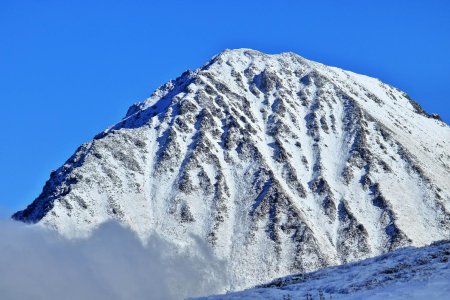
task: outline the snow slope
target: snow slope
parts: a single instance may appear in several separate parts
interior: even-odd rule
[[[153,232],[184,248],[193,244],[192,234],[208,241],[218,258],[225,260],[230,271],[232,288],[251,286],[276,277],[376,256],[406,245],[419,246],[450,237],[450,127],[438,119],[427,114],[404,93],[378,80],[307,60],[293,53],[270,55],[247,49],[225,50],[196,71],[188,71],[158,89],[145,101],[131,106],[123,119],[80,147],[64,165],[51,174],[40,196],[24,210],[13,215],[14,219],[50,227],[69,237],[86,237],[102,223],[114,219],[128,226],[144,240]]]
[[[350,300],[369,299],[448,299],[450,295],[450,242],[444,241],[422,248],[408,247],[382,256],[365,260],[361,262],[327,268],[311,273],[294,275],[274,280],[270,283],[241,292],[198,298],[203,300],[262,299],[344,299]]]

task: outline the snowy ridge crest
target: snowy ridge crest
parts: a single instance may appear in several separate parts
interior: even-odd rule
[[[327,268],[315,272],[304,274],[298,274],[276,279],[269,283],[258,286],[254,288],[239,292],[200,298],[205,300],[258,299],[384,299],[445,299],[450,292],[448,281],[450,277],[450,241],[442,241],[426,247],[420,248],[409,247],[374,258],[368,259],[360,262]]]

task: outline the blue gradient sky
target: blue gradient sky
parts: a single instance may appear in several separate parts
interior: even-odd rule
[[[242,1],[100,1],[32,1],[0,0],[0,110],[3,126],[0,147],[0,215],[5,216],[31,202],[39,193],[51,170],[60,166],[80,144],[89,140],[97,133],[120,119],[131,104],[144,99],[157,87],[188,69],[196,68],[225,48],[251,48],[270,53],[293,51],[307,58],[378,78],[407,92],[428,111],[440,113],[445,121],[450,122],[450,1],[372,1],[369,5],[361,1]]]

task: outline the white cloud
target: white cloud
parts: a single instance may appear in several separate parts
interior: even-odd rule
[[[2,299],[181,299],[192,296],[205,295],[222,291],[227,284],[225,266],[212,255],[207,245],[196,239],[194,251],[179,253],[174,245],[154,235],[144,247],[133,233],[114,223],[108,223],[97,230],[91,238],[82,240],[69,240],[36,226],[29,226],[11,221],[0,221],[0,294]]]

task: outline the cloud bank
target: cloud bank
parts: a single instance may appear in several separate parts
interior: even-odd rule
[[[29,226],[11,221],[0,221],[0,294],[2,299],[182,299],[186,297],[200,296],[223,291],[227,284],[226,268],[224,264],[212,255],[208,246],[197,239],[193,251],[179,253],[173,244],[155,235],[150,238],[147,245],[143,245],[134,234],[115,223],[109,223],[102,226],[89,239],[75,240],[67,240],[54,233],[35,226]]]

